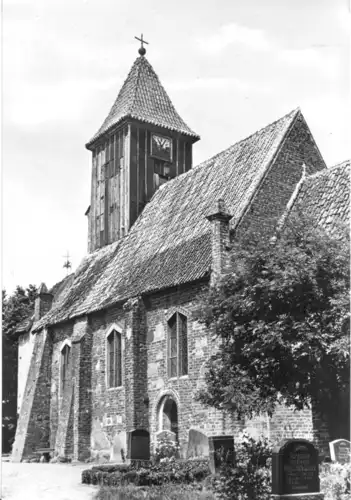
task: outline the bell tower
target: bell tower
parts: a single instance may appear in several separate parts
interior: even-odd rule
[[[201,138],[189,128],[177,112],[153,68],[146,58],[145,42],[142,35],[140,41],[139,56],[134,63],[109,113],[99,130],[85,146],[92,152],[91,206],[87,213],[89,220],[88,251],[92,252],[125,236],[157,189],[165,182],[189,170],[192,166],[192,145]]]

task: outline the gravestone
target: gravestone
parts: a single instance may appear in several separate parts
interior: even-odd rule
[[[349,441],[345,439],[338,439],[329,443],[329,445],[331,460],[343,464],[345,463],[350,462],[350,441]]]
[[[173,432],[169,430],[163,430],[156,433],[156,438],[157,442],[161,441],[162,440],[167,440],[171,441],[176,442],[176,433]]]
[[[278,444],[273,450],[272,459],[272,499],[291,500],[295,498],[299,494],[299,500],[320,500],[324,499],[324,495],[320,493],[318,452],[312,443],[304,439],[285,439]]]
[[[190,429],[189,434],[187,454],[187,458],[196,457],[209,457],[209,440],[207,436],[200,431],[194,429]]]
[[[137,429],[130,432],[129,435],[129,444],[128,448],[129,452],[129,458],[132,460],[150,460],[150,436],[148,431],[141,429]]]
[[[214,473],[218,472],[223,462],[223,458],[226,462],[233,463],[234,461],[234,440],[233,436],[223,435],[218,436],[213,436],[208,438],[209,444],[209,454],[210,460],[209,464],[211,472]]]

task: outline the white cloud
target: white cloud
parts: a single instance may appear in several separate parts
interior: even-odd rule
[[[221,27],[219,31],[215,34],[197,39],[197,45],[200,50],[208,54],[214,55],[219,53],[231,45],[241,45],[253,50],[260,51],[265,51],[270,50],[271,44],[263,31],[258,29],[250,28],[235,23],[231,23]]]
[[[235,23],[231,23],[221,27],[216,33],[196,39],[196,45],[199,51],[203,52],[210,56],[216,56],[232,46],[236,47],[240,46],[252,51],[264,53],[268,54],[271,60],[291,67],[306,68],[316,69],[327,77],[333,77],[333,73],[338,70],[339,59],[343,49],[339,47],[318,46],[314,47],[289,48],[284,46],[271,38],[262,30],[240,25]]]
[[[326,76],[333,77],[338,70],[338,66],[340,58],[340,51],[326,47],[319,47],[313,48],[300,49],[285,49],[277,50],[275,55],[278,61],[287,65],[295,67],[302,67],[308,69],[316,69]]]
[[[31,125],[38,125],[50,121],[74,121],[82,119],[86,112],[87,104],[93,100],[99,91],[105,91],[112,88],[118,89],[123,80],[114,78],[115,79],[87,80],[68,80],[55,84],[38,84],[19,82],[13,83],[8,87],[4,85],[4,95],[6,98],[4,106],[4,112],[5,122],[8,120],[15,124],[26,126]]]

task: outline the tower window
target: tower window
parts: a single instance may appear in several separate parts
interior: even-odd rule
[[[61,352],[61,387],[63,392],[68,385],[71,378],[71,352],[70,354],[71,349],[69,345],[66,344],[63,348]]]
[[[182,314],[177,312],[172,316],[168,322],[168,374],[170,378],[186,375],[188,374],[188,349],[187,326],[187,318]]]
[[[121,334],[114,329],[107,338],[108,356],[108,379],[110,388],[114,387],[118,387],[122,386],[122,359],[121,338]]]

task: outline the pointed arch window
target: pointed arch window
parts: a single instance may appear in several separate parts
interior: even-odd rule
[[[69,382],[71,378],[71,349],[69,345],[65,344],[61,351],[61,387],[63,392],[65,389],[69,384]]]
[[[168,375],[170,378],[188,375],[188,343],[187,318],[182,314],[177,312],[168,320]]]
[[[113,331],[108,335],[107,339],[108,357],[108,384],[110,388],[118,387],[122,386],[122,348],[121,333],[115,330],[111,330]]]

